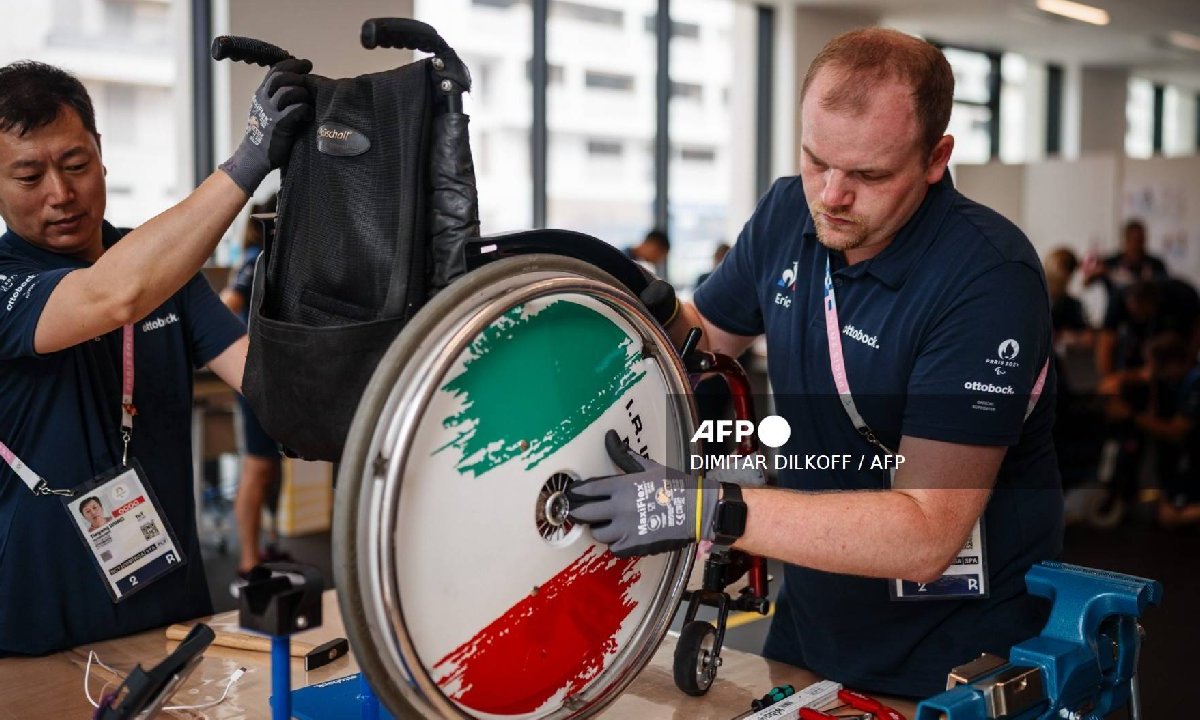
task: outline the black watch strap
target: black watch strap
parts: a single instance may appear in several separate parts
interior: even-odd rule
[[[738,484],[723,482],[720,484],[722,495],[716,506],[714,522],[714,543],[721,545],[731,545],[743,535],[745,531],[747,516],[747,507],[743,499],[742,490]]]

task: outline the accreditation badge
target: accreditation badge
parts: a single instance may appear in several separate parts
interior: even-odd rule
[[[975,523],[965,544],[950,566],[938,580],[930,583],[920,583],[899,579],[890,580],[891,599],[899,601],[944,600],[951,599],[982,599],[988,597],[987,569],[982,518]]]
[[[144,472],[136,459],[131,458],[128,464],[107,471],[74,489],[72,497],[64,498],[64,504],[108,591],[114,602],[119,602],[184,564],[186,560],[178,548],[178,543],[154,495]]]

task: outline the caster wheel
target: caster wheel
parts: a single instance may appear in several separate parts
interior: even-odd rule
[[[712,624],[702,621],[693,621],[683,626],[676,647],[673,666],[675,683],[680,690],[689,695],[700,696],[707,692],[715,679],[720,660],[713,652],[716,639],[716,629]]]

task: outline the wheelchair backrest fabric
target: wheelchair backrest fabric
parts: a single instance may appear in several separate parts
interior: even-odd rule
[[[389,344],[432,293],[464,272],[463,245],[478,234],[477,203],[465,114],[449,111],[439,70],[427,58],[389,71],[342,79],[308,75],[307,83],[315,103],[315,119],[296,140],[282,178],[276,230],[257,266],[251,307],[250,344],[243,390],[266,431],[293,455],[310,459],[337,460],[363,389]]]

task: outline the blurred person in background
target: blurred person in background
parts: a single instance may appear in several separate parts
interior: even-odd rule
[[[1141,220],[1132,219],[1124,223],[1121,250],[1097,263],[1088,263],[1084,270],[1085,274],[1085,283],[1101,282],[1112,291],[1122,289],[1138,281],[1151,281],[1167,278],[1166,266],[1161,259],[1146,252],[1147,234],[1145,225]]]
[[[1143,434],[1149,446],[1153,447],[1154,475],[1161,493],[1156,513],[1160,524],[1169,528],[1200,522],[1200,386],[1200,369],[1194,355],[1189,355],[1183,340],[1177,333],[1169,331],[1154,335],[1144,347],[1145,361],[1142,367],[1111,375],[1105,389],[1111,392],[1107,412],[1112,420],[1130,424]]]
[[[697,288],[712,275],[713,270],[717,268],[731,248],[727,243],[722,242],[718,244],[713,256],[713,269],[701,274],[697,279],[694,286]]]
[[[667,234],[663,229],[655,228],[648,232],[640,244],[626,248],[625,253],[628,257],[636,261],[648,270],[658,274],[666,261],[670,251],[670,242]]]
[[[1056,346],[1091,346],[1094,338],[1092,329],[1086,321],[1082,303],[1069,292],[1070,283],[1079,264],[1076,255],[1069,248],[1061,247],[1050,252],[1043,263],[1051,302],[1051,318]]]
[[[1061,247],[1049,252],[1043,263],[1051,306],[1051,319],[1054,348],[1053,358],[1059,382],[1056,398],[1056,422],[1053,429],[1054,443],[1064,489],[1069,489],[1088,484],[1096,479],[1105,436],[1095,430],[1103,425],[1103,415],[1095,400],[1087,379],[1095,375],[1094,367],[1081,367],[1081,363],[1094,365],[1090,349],[1094,340],[1094,331],[1086,321],[1082,304],[1068,292],[1071,280],[1078,266],[1077,257],[1069,248]]]

